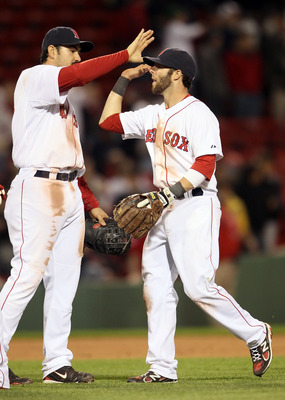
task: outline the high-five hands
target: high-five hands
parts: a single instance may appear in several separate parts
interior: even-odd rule
[[[135,39],[127,48],[127,50],[129,54],[129,62],[135,63],[139,63],[143,61],[141,53],[154,39],[153,35],[154,31],[152,30],[145,31],[143,28]]]

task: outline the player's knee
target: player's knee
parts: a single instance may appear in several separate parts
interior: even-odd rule
[[[200,287],[192,285],[190,286],[185,287],[185,284],[184,287],[184,291],[185,293],[193,302],[198,303],[202,303],[205,299],[207,295],[208,291],[207,291],[206,287],[202,286]]]
[[[30,266],[25,266],[24,269],[25,273],[21,273],[19,277],[17,279],[18,284],[21,284],[22,286],[25,290],[31,290],[39,285],[43,278],[43,276],[45,272],[45,268],[38,268],[37,266],[33,265],[28,265]]]

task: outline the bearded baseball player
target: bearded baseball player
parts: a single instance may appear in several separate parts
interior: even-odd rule
[[[150,207],[154,198],[159,198],[164,208],[160,217],[156,223],[149,231],[144,244],[142,259],[142,275],[144,286],[143,294],[146,305],[148,320],[148,351],[146,361],[150,369],[145,373],[127,380],[132,383],[150,383],[177,382],[177,361],[175,357],[174,337],[176,326],[176,308],[179,300],[173,284],[180,275],[187,296],[194,301],[197,305],[239,338],[245,341],[251,353],[254,374],[259,377],[267,370],[272,360],[271,337],[271,329],[269,325],[254,318],[238,304],[226,290],[215,283],[215,275],[219,261],[219,229],[221,213],[217,192],[217,182],[214,174],[216,162],[223,157],[217,118],[204,103],[189,94],[189,90],[196,73],[196,66],[191,56],[186,52],[176,48],[170,48],[163,51],[156,57],[142,57],[145,64],[124,71],[108,97],[99,124],[104,129],[120,133],[123,139],[140,139],[144,140],[151,159],[153,170],[153,183],[159,190],[148,194],[148,199],[138,204],[137,208]],[[130,81],[145,74],[150,73],[152,80],[152,93],[163,96],[164,103],[158,105],[151,105],[133,112],[121,112],[124,93]],[[128,221],[122,222],[124,215],[120,219],[120,224],[128,226]]]
[[[100,208],[96,199],[91,197],[83,177],[85,170],[78,125],[73,108],[68,99],[68,93],[71,88],[84,85],[120,65],[129,62],[142,62],[141,52],[153,39],[153,31],[143,29],[126,50],[81,62],[80,52],[87,52],[93,50],[93,43],[89,41],[81,41],[76,31],[69,27],[56,27],[47,32],[42,43],[41,64],[25,70],[20,75],[14,93],[14,114],[12,124],[13,147],[12,154],[14,164],[20,170],[10,186],[4,212],[14,255],[11,264],[11,274],[1,291],[0,300],[4,330],[4,351],[8,351],[10,341],[28,303],[42,280],[45,286],[43,347],[44,357],[42,373],[44,383],[66,383],[91,382],[95,379],[90,373],[78,372],[71,367],[72,353],[67,347],[71,326],[72,303],[77,289],[80,273],[85,228],[84,205],[92,211],[91,216],[97,219],[101,225],[105,225],[104,218],[109,216]],[[10,378],[11,384],[32,383],[29,378],[20,378],[13,374]]]

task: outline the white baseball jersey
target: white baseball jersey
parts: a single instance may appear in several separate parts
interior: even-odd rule
[[[78,126],[73,107],[69,102],[67,98],[67,92],[63,94],[59,93],[58,78],[59,72],[61,68],[48,65],[39,65],[22,71],[17,83],[14,96],[15,110],[12,123],[13,149],[12,156],[15,166],[19,168],[23,168],[36,167],[42,169],[46,169],[57,168],[61,170],[75,169],[79,170],[79,176],[83,175],[85,168],[79,136]],[[56,151],[52,150],[56,147]]]
[[[163,188],[174,184],[183,177],[199,156],[215,154],[217,161],[223,157],[219,132],[219,125],[216,117],[203,102],[200,101],[193,96],[187,96],[186,98],[174,106],[167,109],[164,103],[160,105],[150,105],[142,109],[119,114],[124,131],[123,139],[127,139],[134,138],[145,139],[146,145],[151,158],[153,170],[153,182],[156,187]],[[216,192],[216,179],[214,174],[209,182],[205,180],[201,186],[203,189]]]

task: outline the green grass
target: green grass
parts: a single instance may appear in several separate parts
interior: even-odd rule
[[[35,361],[10,361],[10,367],[18,375],[31,377],[34,381],[33,385],[19,386],[14,386],[8,391],[0,391],[0,398],[28,400],[58,400],[158,400],[261,400],[266,399],[281,400],[285,399],[285,356],[274,356],[271,367],[262,378],[255,377],[252,372],[252,366],[250,357],[240,358],[187,358],[179,359],[178,370],[179,381],[175,384],[126,384],[127,377],[132,376],[146,372],[148,367],[143,359],[107,360],[73,360],[74,369],[93,373],[95,377],[95,382],[91,384],[76,384],[48,385],[42,383],[41,360]],[[131,335],[136,336],[147,335],[147,329],[118,329],[120,330],[73,331],[71,336],[75,337],[118,336]],[[202,327],[192,328],[178,328],[177,335],[210,335],[231,334],[223,328]],[[17,332],[15,337],[40,337],[42,332]],[[285,332],[285,325],[276,325],[272,328],[275,334]]]
[[[74,360],[73,365],[75,369],[95,373],[95,382],[91,384],[73,384],[49,385],[41,383],[41,361],[11,361],[10,366],[14,372],[20,375],[31,377],[34,381],[33,385],[19,386],[13,386],[10,390],[0,393],[6,399],[39,400],[43,399],[80,400],[153,400],[182,400],[186,399],[195,400],[258,400],[269,399],[280,400],[285,398],[285,376],[284,372],[285,358],[280,356],[273,359],[271,367],[262,378],[254,377],[250,358],[231,358],[179,359],[178,371],[179,377],[179,382],[175,384],[126,384],[127,377],[145,372],[147,367],[143,359],[107,360],[99,360],[85,361]]]

